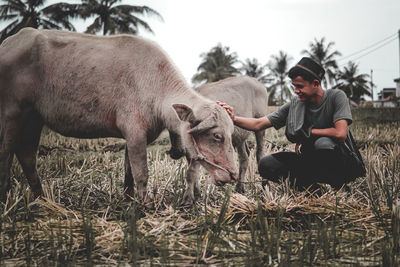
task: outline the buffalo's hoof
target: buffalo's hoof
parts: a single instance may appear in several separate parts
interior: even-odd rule
[[[133,187],[132,189],[130,188],[126,188],[124,192],[125,199],[131,201],[134,199],[134,191]]]
[[[150,197],[146,197],[144,201],[143,202],[144,207],[149,210],[154,210],[155,208],[154,202],[153,201]]]
[[[244,188],[244,184],[240,182],[239,181],[236,185],[235,189],[237,193],[244,194],[245,192]]]
[[[41,188],[39,189],[32,189],[33,198],[36,199],[44,196],[44,193],[42,189]]]
[[[195,198],[193,194],[189,194],[185,193],[182,200],[180,204],[180,207],[185,208],[189,208],[193,206],[195,202]]]

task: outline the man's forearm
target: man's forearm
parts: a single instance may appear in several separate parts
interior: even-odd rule
[[[259,118],[251,118],[235,116],[233,120],[233,121],[235,125],[244,129],[252,131],[256,131],[268,128],[272,126],[271,122],[270,121],[266,116]]]
[[[325,136],[337,139],[337,130],[334,128],[326,128],[324,129],[313,129],[311,130],[311,134],[317,136]]]
[[[315,129],[315,128],[311,130],[311,134],[317,136],[325,136],[333,138],[340,142],[344,142],[347,136],[347,129],[348,131],[347,121],[343,120],[342,120],[335,122],[335,127],[322,129]]]

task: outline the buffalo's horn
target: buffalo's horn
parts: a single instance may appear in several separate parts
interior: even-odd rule
[[[217,126],[215,117],[212,115],[211,115],[194,127],[190,129],[189,133],[191,134],[196,133],[200,133],[208,130],[213,128]]]

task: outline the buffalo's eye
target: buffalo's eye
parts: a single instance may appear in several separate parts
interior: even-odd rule
[[[224,139],[222,135],[217,133],[214,134],[214,139],[220,142],[222,142]]]

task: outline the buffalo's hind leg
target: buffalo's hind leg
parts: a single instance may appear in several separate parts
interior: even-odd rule
[[[16,117],[14,112],[7,111],[9,107],[0,102],[0,201],[6,201],[6,195],[9,190],[11,186],[10,181],[10,170],[13,159],[14,153],[13,149],[17,142],[18,126],[14,119]]]
[[[259,163],[262,157],[263,158],[265,154],[265,138],[264,140],[265,134],[265,130],[255,131],[256,145],[257,146],[256,155],[257,163]]]
[[[0,198],[1,202],[6,200],[6,195],[9,190],[11,186],[10,181],[10,170],[14,154],[10,151],[4,146],[3,142],[1,142],[0,146]]]
[[[41,132],[43,127],[43,123],[39,116],[36,114],[30,116],[24,123],[20,132],[18,142],[15,147],[15,153],[20,164],[26,176],[29,185],[32,191],[35,198],[36,198],[44,194],[43,193],[41,183],[38,175],[36,165],[36,161],[37,151],[40,139]]]
[[[41,194],[41,187],[36,168],[36,153],[41,131],[42,125],[35,125],[32,120],[24,120],[25,116],[20,113],[18,108],[13,108],[9,106],[5,106],[1,111],[0,134],[0,199],[5,200],[7,191],[10,189],[10,170],[14,154],[16,154],[26,176],[29,184],[36,195]]]

